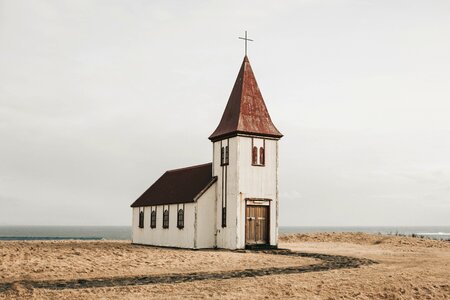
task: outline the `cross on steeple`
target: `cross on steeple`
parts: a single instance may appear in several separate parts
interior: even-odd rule
[[[239,39],[245,40],[245,56],[247,56],[247,41],[254,41],[251,39],[247,38],[247,31],[245,31],[245,37],[239,37]]]

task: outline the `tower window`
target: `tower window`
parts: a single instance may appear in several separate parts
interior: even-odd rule
[[[265,147],[263,146],[259,147],[259,150],[257,146],[253,146],[252,149],[252,165],[255,166],[264,166],[265,164]]]
[[[151,214],[150,227],[152,228],[156,228],[156,207],[155,210],[152,211]]]
[[[138,227],[140,228],[144,228],[144,212],[143,210],[139,212],[139,222]]]
[[[163,228],[169,228],[169,211],[167,208],[165,211],[164,209],[163,216]]]
[[[265,149],[262,147],[260,147],[259,152],[260,156],[260,160],[259,161],[260,165],[265,165]]]
[[[255,145],[252,149],[252,165],[257,165],[258,163],[257,159],[258,153],[258,149]]]
[[[229,146],[226,146],[225,149],[225,162],[228,166],[229,162]]]
[[[229,163],[229,148],[228,146],[224,146],[222,147],[221,148],[221,165],[228,165]]]
[[[180,229],[184,228],[184,211],[183,209],[179,209],[177,215],[177,227]]]

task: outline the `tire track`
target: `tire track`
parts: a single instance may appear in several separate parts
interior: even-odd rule
[[[235,278],[243,278],[275,275],[292,274],[327,271],[331,270],[351,268],[356,268],[378,263],[369,259],[349,257],[345,256],[314,253],[297,252],[283,249],[275,250],[263,250],[258,252],[273,255],[283,255],[312,258],[323,261],[320,263],[295,267],[275,267],[259,269],[248,269],[232,271],[216,272],[198,272],[177,274],[138,276],[112,277],[81,279],[40,281],[24,280],[7,283],[0,283],[0,292],[6,292],[14,290],[19,286],[28,289],[49,289],[54,290],[105,287],[128,286],[171,283],[177,283],[208,280],[223,280]],[[247,250],[243,252],[256,252]]]

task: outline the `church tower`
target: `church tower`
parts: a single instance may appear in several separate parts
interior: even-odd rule
[[[216,224],[215,245],[219,248],[240,249],[257,245],[267,245],[276,246],[278,242],[278,216],[279,212],[278,197],[278,141],[283,136],[273,124],[252,70],[248,57],[245,56],[238,75],[219,125],[209,138],[213,144],[213,152],[212,175],[217,177],[216,200]]]

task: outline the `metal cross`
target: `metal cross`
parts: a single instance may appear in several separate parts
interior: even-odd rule
[[[245,31],[245,37],[239,37],[239,39],[245,40],[245,56],[247,56],[247,41],[254,41],[251,39],[247,38],[247,31]]]

